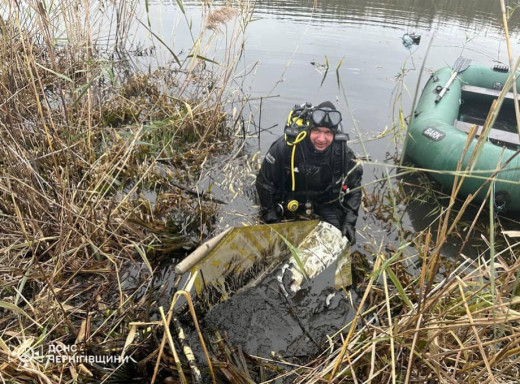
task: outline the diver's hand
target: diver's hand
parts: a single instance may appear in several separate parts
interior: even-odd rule
[[[281,216],[278,211],[274,208],[266,211],[262,216],[262,221],[267,224],[276,223],[280,222],[281,220]]]
[[[347,237],[351,245],[355,245],[356,243],[356,229],[351,224],[345,223],[342,228],[342,234]]]

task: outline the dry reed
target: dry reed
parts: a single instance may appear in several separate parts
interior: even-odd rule
[[[161,257],[197,243],[203,235],[211,232],[217,207],[209,195],[201,195],[193,186],[200,177],[204,159],[229,149],[230,129],[222,101],[230,69],[218,74],[205,69],[204,59],[187,58],[186,63],[145,73],[131,62],[128,34],[135,22],[136,1],[101,6],[86,1],[69,0],[56,3],[33,0],[22,3],[7,0],[0,8],[0,114],[0,213],[0,260],[1,266],[0,301],[0,377],[3,381],[60,383],[78,380],[97,382],[122,377],[130,370],[130,377],[147,377],[154,366],[151,358],[159,348],[156,335],[164,333],[162,325],[150,317],[160,318],[151,283]],[[71,351],[71,347],[79,356],[109,356],[112,363],[103,367],[70,360],[62,364],[47,364],[49,351]],[[148,324],[144,331],[133,334],[132,342],[126,343],[131,324]],[[137,363],[114,364],[123,351]],[[101,40],[107,26],[107,15],[112,15],[108,40]]]

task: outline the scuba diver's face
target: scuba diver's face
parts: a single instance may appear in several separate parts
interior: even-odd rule
[[[310,140],[312,144],[317,151],[323,151],[327,149],[331,144],[334,138],[334,133],[331,129],[324,127],[313,127],[310,131]]]

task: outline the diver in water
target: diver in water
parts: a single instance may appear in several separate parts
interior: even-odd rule
[[[340,131],[341,114],[330,101],[326,101],[315,107],[309,104],[297,106],[291,111],[285,130],[285,134],[272,144],[262,163],[256,182],[261,208],[261,218],[266,223],[275,223],[285,219],[292,219],[303,213],[309,217],[316,216],[340,229],[353,246],[356,241],[355,229],[361,198],[361,188],[362,168],[351,149],[347,145],[348,136]]]

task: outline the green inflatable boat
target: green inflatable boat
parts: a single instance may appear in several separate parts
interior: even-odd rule
[[[476,193],[475,200],[482,202],[489,190],[495,201],[497,211],[520,211],[520,158],[517,154],[520,144],[516,126],[514,107],[514,96],[510,89],[513,81],[506,66],[489,67],[469,65],[469,60],[459,58],[453,68],[447,67],[438,70],[429,79],[418,102],[410,127],[405,149],[405,157],[422,168],[432,170],[431,176],[447,189],[453,186],[457,166],[463,155],[469,132],[476,133],[475,137],[469,145],[463,160],[461,171],[466,177],[459,194],[465,196]],[[477,141],[493,101],[499,98],[500,93],[505,93],[498,117],[488,133],[486,141],[482,143],[482,148],[476,151]],[[466,167],[474,151],[477,160],[472,167]],[[516,84],[520,92],[520,80]]]

